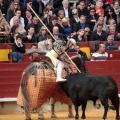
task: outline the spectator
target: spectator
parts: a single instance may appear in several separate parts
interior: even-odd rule
[[[65,16],[64,10],[59,10],[58,13],[58,24],[61,25],[61,22],[62,20]]]
[[[1,9],[0,8],[0,19],[4,18],[3,14],[2,13]],[[6,20],[5,18],[5,25],[9,27],[10,29],[10,27],[7,21]]]
[[[27,33],[23,35],[23,42],[26,43],[33,43],[37,42],[34,31],[35,31],[34,28],[34,26],[29,26],[28,28],[28,32]]]
[[[102,24],[103,25],[103,29],[101,29],[107,32],[108,31],[108,27],[105,23],[104,17],[100,16],[102,17],[99,17],[99,18],[93,29],[93,31],[95,31],[97,27],[98,24]]]
[[[61,29],[61,27],[58,23],[58,18],[55,16],[53,16],[50,23],[47,25],[49,26],[47,26],[51,33],[53,32],[53,28],[54,26],[58,26],[60,34],[62,32]]]
[[[116,26],[116,29],[119,34],[120,34],[120,22],[118,22]]]
[[[34,15],[32,11],[29,6],[31,6],[32,9],[35,10],[35,9],[32,3],[32,0],[27,0],[27,3],[26,6],[25,5],[23,9],[22,15],[24,19],[26,17],[26,11],[29,11],[32,14],[32,17]],[[28,6],[28,5],[30,5]]]
[[[47,37],[48,32],[47,31],[46,27],[42,26],[38,34],[35,35],[38,43],[39,42],[40,42],[46,39]]]
[[[65,38],[67,38],[67,36],[71,35],[72,31],[72,28],[69,23],[67,18],[63,18],[62,21],[62,27],[61,25],[62,29],[62,33]]]
[[[18,32],[18,27],[16,26],[12,26],[10,33],[10,35],[8,39],[8,42],[11,43],[15,43],[16,41],[16,37],[19,33]]]
[[[19,0],[13,0],[13,2],[18,4],[20,7],[21,12],[22,11],[24,6],[22,2]],[[11,2],[11,4],[12,4],[12,3]]]
[[[6,16],[7,20],[8,24],[9,23],[12,17],[15,15],[15,11],[16,9],[20,9],[20,7],[18,3],[16,2],[12,2],[10,5],[9,9],[7,11],[7,18]]]
[[[99,50],[96,52],[92,54],[91,61],[100,61],[103,60],[101,61],[106,60],[108,59],[108,54],[109,53],[105,52],[105,46],[102,42],[100,45],[99,43]]]
[[[97,25],[97,29],[94,31],[93,32],[91,35],[90,40],[93,41],[99,40],[100,41],[105,41],[107,37],[107,33],[106,32],[101,29],[103,29],[103,25],[99,24]]]
[[[52,6],[52,2],[49,2],[45,5],[49,12],[49,15],[52,16],[56,16],[55,13],[54,8]]]
[[[18,28],[18,33],[20,34],[24,34],[26,31],[25,30],[19,22],[19,18],[16,16],[14,16],[13,19],[13,26],[17,26]],[[11,27],[12,27],[12,26],[11,25]]]
[[[110,35],[112,35],[114,37],[114,41],[118,41],[119,40],[118,36],[118,32],[116,30],[114,25],[110,25],[109,30],[107,34]]]
[[[47,27],[49,23],[50,25],[51,21],[51,16],[49,14],[49,10],[46,8],[45,7],[43,14],[42,20]]]
[[[0,0],[0,8],[5,18],[6,18],[7,11],[9,3],[9,0]]]
[[[109,7],[113,7],[113,4],[114,0],[105,0],[104,7],[104,9],[108,9]]]
[[[91,32],[89,27],[87,27],[83,30],[85,30],[85,34],[84,36],[86,40],[86,41],[90,41],[90,36]]]
[[[117,22],[117,17],[115,13],[113,8],[111,7],[108,8],[105,18],[107,20],[105,21],[107,25],[115,24],[116,26]]]
[[[75,48],[74,48],[79,56],[80,56],[83,63],[86,63],[84,62],[88,60],[86,53],[84,51],[80,50],[80,45],[78,44],[76,44]]]
[[[72,27],[73,29],[74,24],[79,22],[80,19],[78,15],[78,10],[77,9],[73,9],[72,11],[72,15],[73,15],[70,20],[70,24]]]
[[[83,0],[81,1],[80,1],[78,6],[77,7],[78,11],[78,15],[79,17],[83,15],[86,16],[88,15],[88,10],[85,6],[85,2]]]
[[[58,39],[64,40],[64,38],[62,34],[60,33],[59,32],[59,27],[58,26],[54,26],[53,29],[53,36],[57,39]]]
[[[48,52],[51,50],[52,50],[53,46],[53,38],[49,35],[48,35],[46,40],[42,41],[38,43],[38,49],[43,51],[47,53]]]
[[[120,8],[119,1],[115,1],[113,7],[114,10],[117,16],[117,24],[120,20]]]
[[[19,23],[22,25],[23,29],[25,26],[24,22],[24,18],[22,17],[21,16],[21,10],[20,9],[16,9],[15,12],[15,17],[16,15],[19,19]],[[10,22],[10,26],[13,26],[13,18],[11,18]]]
[[[104,16],[104,13],[103,4],[102,0],[98,0],[96,3],[95,10],[96,10],[96,14],[98,14],[100,16]]]
[[[5,24],[6,20],[5,22],[5,18],[1,18],[0,21],[0,43],[5,43],[10,31],[9,27]]]
[[[39,23],[39,21],[37,17],[35,16],[34,15],[32,22],[33,23],[28,24],[28,28],[30,26],[34,26],[35,34],[38,34],[40,30],[41,26],[42,27],[41,23]]]
[[[82,29],[80,29],[77,33],[76,41],[79,42],[86,42],[86,40],[84,36],[85,35],[85,31]]]
[[[28,54],[30,54],[36,51],[37,49],[37,47],[35,43],[34,43],[30,46],[32,47],[25,52]]]
[[[14,63],[15,62],[22,62],[22,58],[24,53],[25,53],[25,46],[22,42],[22,38],[21,35],[17,35],[16,37],[16,41],[12,46],[12,52],[10,54],[12,55]]]
[[[35,0],[37,1],[33,1],[33,5],[35,9],[35,11],[40,17],[43,16],[44,4],[42,1],[43,0]]]
[[[73,32],[77,32],[79,29],[84,29],[85,27],[89,27],[89,26],[86,22],[86,17],[82,15],[80,17],[80,21],[73,26]]]
[[[95,25],[96,22],[98,21],[99,15],[97,15],[94,8],[92,8],[91,7],[90,12],[86,19],[88,24],[89,24],[91,30],[92,32]]]
[[[63,6],[59,9],[62,10],[64,10],[65,16],[66,18],[70,19],[72,14],[72,11],[70,7],[69,6],[69,1],[67,0],[63,0],[62,3]]]
[[[33,23],[32,22],[33,17],[31,11],[30,10],[26,10],[26,13],[24,14],[26,14],[24,19],[25,25],[25,30],[27,30],[28,23],[29,24]]]
[[[111,35],[110,34],[107,38],[107,42],[106,40],[104,43],[106,47],[106,50],[118,50],[118,46],[114,43],[114,37]]]

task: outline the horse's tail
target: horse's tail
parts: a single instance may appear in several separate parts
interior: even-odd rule
[[[20,86],[21,84],[21,92],[22,98],[24,109],[26,113],[26,114],[30,114],[30,109],[28,97],[27,90],[27,86],[30,75],[31,74],[27,71],[25,72],[24,72],[22,76]]]
[[[45,76],[45,69],[50,69],[49,65],[46,64],[42,62],[39,63],[35,62],[33,63],[32,63],[25,69],[21,78],[21,83],[20,84],[21,88],[21,92],[23,104],[25,112],[27,115],[30,115],[30,108],[29,99],[28,92],[27,87],[28,89],[27,85],[28,87],[28,81],[30,76],[33,75],[35,76],[34,85],[35,88],[37,84],[37,71],[38,69],[42,70],[44,79],[43,78],[44,85],[46,83]]]
[[[43,71],[43,73],[44,75],[44,71],[43,68],[44,70],[44,67],[42,63],[39,63],[35,62],[37,63],[32,63],[25,69],[23,74],[21,78],[21,84],[20,82],[21,88],[21,92],[22,98],[24,109],[27,115],[30,114],[30,107],[28,93],[27,89],[29,77],[32,75],[36,76],[35,77],[34,87],[35,85],[36,87],[37,81],[37,69],[42,69]]]

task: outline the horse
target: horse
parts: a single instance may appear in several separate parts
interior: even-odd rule
[[[71,108],[72,104],[71,99],[67,97],[67,96],[56,81],[56,73],[52,64],[50,60],[48,60],[50,58],[45,57],[40,61],[42,62],[35,62],[30,64],[24,71],[21,78],[20,86],[17,99],[17,104],[24,107],[25,112],[26,120],[31,120],[31,108],[37,108],[38,115],[38,119],[41,120],[45,119],[44,118],[42,111],[41,106],[47,99],[51,97],[55,99],[56,100],[60,101],[63,103],[68,104],[68,105],[70,109],[70,115],[71,113]],[[67,76],[69,70],[69,73],[76,73],[78,72],[76,68],[71,64],[67,65],[69,66],[67,72],[64,68],[63,71],[63,78]],[[76,57],[73,58],[73,62],[74,61]],[[47,58],[47,60],[45,60],[45,58]],[[78,59],[80,59],[79,56]],[[57,92],[58,91],[60,92]]]

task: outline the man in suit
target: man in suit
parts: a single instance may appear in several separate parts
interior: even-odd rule
[[[102,24],[98,24],[97,27],[98,28],[94,31],[93,32],[91,35],[90,40],[93,41],[99,40],[100,41],[105,41],[107,38],[107,33],[106,32],[101,29],[103,29],[103,25]]]
[[[81,29],[85,29],[85,27],[89,27],[89,26],[86,22],[86,18],[83,14],[82,16],[81,14],[80,21],[73,26],[73,32],[77,32]]]
[[[53,29],[53,36],[57,39],[59,39],[64,40],[64,39],[63,35],[59,33],[59,27],[58,26],[54,26]]]
[[[51,21],[48,25],[47,27],[48,27],[51,32],[53,32],[53,28],[54,26],[58,26],[59,30],[60,33],[61,31],[61,27],[58,23],[58,17],[57,16],[53,16],[51,19]]]
[[[37,1],[33,1],[33,5],[35,9],[35,11],[40,17],[43,16],[44,4],[42,1],[43,0],[35,0]]]
[[[72,14],[72,10],[69,6],[69,1],[67,0],[63,0],[62,5],[64,6],[60,8],[60,10],[64,10],[65,16],[67,18],[71,18]]]
[[[32,25],[28,27],[28,32],[27,33],[23,35],[23,39],[24,43],[35,43],[37,41],[34,33],[35,29],[34,31],[34,25],[33,27]]]

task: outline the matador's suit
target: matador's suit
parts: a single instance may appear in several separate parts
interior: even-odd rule
[[[68,49],[68,45],[66,44],[67,43],[62,40],[57,40],[53,45],[53,49],[46,54],[46,56],[48,56],[51,60],[55,68],[57,68],[57,75],[56,82],[63,82],[67,80],[62,78],[61,79],[62,70],[64,66],[63,62],[61,62],[61,61],[57,59],[60,55],[64,54],[63,50],[64,50]],[[68,42],[73,42],[71,43],[76,44],[76,41],[75,40],[71,38],[72,39],[68,39]]]

